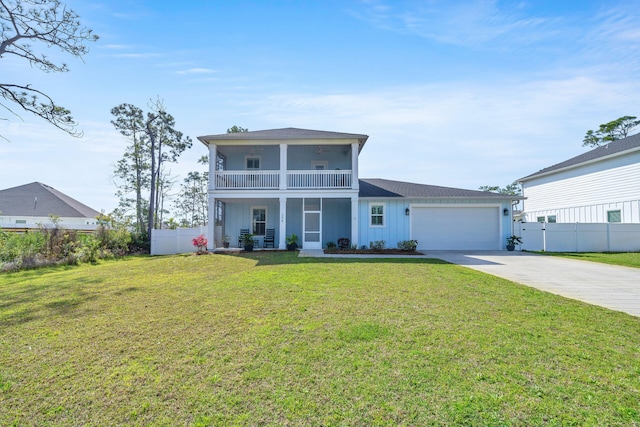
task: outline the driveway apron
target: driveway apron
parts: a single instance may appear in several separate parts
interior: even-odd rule
[[[640,269],[605,264],[522,252],[491,251],[473,252],[445,251],[428,251],[424,254],[430,258],[435,258],[470,268],[552,293],[640,317]]]

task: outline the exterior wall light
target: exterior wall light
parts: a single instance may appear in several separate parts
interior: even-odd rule
[[[509,210],[508,208],[504,208],[503,211],[503,215],[505,216],[509,216]]]
[[[410,208],[407,207],[405,210],[405,215],[408,216],[410,215]]]

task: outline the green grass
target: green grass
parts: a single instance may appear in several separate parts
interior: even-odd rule
[[[612,253],[582,253],[560,252],[536,252],[538,253],[551,256],[556,256],[576,259],[597,262],[630,267],[640,268],[640,252]]]
[[[0,275],[0,425],[194,425],[429,426],[640,426],[640,319],[541,292],[474,271],[435,260],[413,259],[300,259],[289,253],[257,253],[245,256],[206,256],[140,257],[70,268],[53,268]]]

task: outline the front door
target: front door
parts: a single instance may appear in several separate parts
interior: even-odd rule
[[[322,200],[319,198],[305,198],[303,202],[303,239],[302,244],[304,249],[322,249],[321,237],[322,211],[321,210]]]

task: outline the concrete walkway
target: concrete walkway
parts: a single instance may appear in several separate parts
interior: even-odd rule
[[[640,269],[605,264],[522,252],[492,251],[425,251],[421,258],[435,258],[470,268],[548,292],[640,317]],[[319,251],[302,251],[299,256],[320,257],[332,257]],[[399,256],[389,256],[353,255],[349,257],[364,258],[378,257],[393,258]],[[344,257],[349,255],[335,255],[334,257]]]
[[[640,317],[640,269],[565,258],[541,255],[524,252],[486,251],[479,252],[429,251],[425,256],[440,259],[500,277],[545,291]]]

